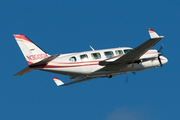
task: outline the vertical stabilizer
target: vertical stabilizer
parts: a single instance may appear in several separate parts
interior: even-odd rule
[[[30,65],[39,61],[48,57],[48,54],[46,53],[31,41],[24,35],[22,34],[15,34],[14,36],[23,54],[29,65]]]

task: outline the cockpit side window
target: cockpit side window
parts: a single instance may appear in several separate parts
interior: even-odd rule
[[[69,59],[71,62],[76,62],[76,56],[75,58],[74,56]]]
[[[125,54],[131,51],[133,49],[128,49],[124,50],[124,52]]]
[[[112,51],[106,51],[108,52],[104,52],[104,53],[107,59],[108,58],[114,57],[114,55]]]
[[[80,55],[81,60],[85,61],[89,59],[88,58],[87,54],[82,54],[84,55]]]
[[[121,50],[116,50],[115,52],[117,56],[120,55],[124,54],[123,53],[123,51]]]
[[[101,59],[101,57],[100,53],[92,53],[91,55],[93,59]]]

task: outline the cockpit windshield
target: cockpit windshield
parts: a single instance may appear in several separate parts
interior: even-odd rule
[[[125,54],[131,51],[133,49],[125,49],[124,52]]]

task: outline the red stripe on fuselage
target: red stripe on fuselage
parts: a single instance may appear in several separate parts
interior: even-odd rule
[[[91,61],[77,62],[60,62],[54,61],[49,63],[56,64],[58,65],[50,65],[46,64],[48,65],[33,66],[33,68],[62,68],[75,67],[88,66],[95,65],[99,65],[99,63],[101,60],[97,61]],[[116,56],[105,60],[109,60],[122,57],[124,55],[119,55],[121,56]],[[144,53],[146,54],[154,54],[158,52],[155,51],[150,51],[148,52]]]
[[[33,66],[33,68],[64,68],[75,67],[88,66],[94,65],[98,65],[98,63],[93,63],[95,64],[91,64],[79,65],[69,65],[69,67],[66,63],[66,66],[59,65],[55,66],[57,65],[45,65]]]

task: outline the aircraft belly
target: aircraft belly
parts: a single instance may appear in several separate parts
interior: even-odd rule
[[[95,68],[97,68],[100,66],[98,65],[90,65],[92,66],[87,66],[73,67],[59,68],[48,68],[38,69],[41,70],[50,72],[57,73],[71,76],[74,75],[88,75],[92,73],[93,70],[94,72]]]

